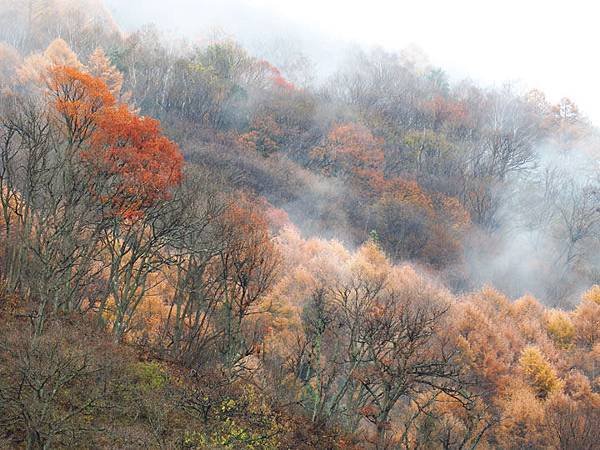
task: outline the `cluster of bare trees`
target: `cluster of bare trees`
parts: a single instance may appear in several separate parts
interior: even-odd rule
[[[311,318],[309,312],[306,319],[307,333],[307,347],[300,357],[298,372],[307,389],[306,401],[312,411],[313,421],[334,420],[340,415],[350,429],[356,429],[362,419],[366,419],[376,427],[376,448],[386,448],[386,433],[391,415],[399,403],[417,401],[418,393],[429,388],[459,396],[460,385],[458,369],[452,362],[451,351],[440,348],[436,331],[443,311],[431,307],[410,305],[410,301],[393,292],[380,294],[368,292],[355,286],[338,291],[334,301],[340,307],[329,311],[322,291],[315,294]]]
[[[39,327],[43,324],[44,311],[48,308],[69,311],[81,308],[99,272],[97,264],[100,232],[104,225],[101,212],[92,202],[85,184],[86,176],[76,161],[77,145],[64,139],[43,107],[32,102],[14,101],[7,105],[2,117],[1,185],[3,228],[3,280],[7,288],[26,293],[39,300]]]
[[[195,213],[195,221],[187,220],[186,232],[175,246],[171,247],[171,263],[164,271],[166,281],[171,288],[167,308],[160,332],[161,339],[160,346],[170,354],[189,365],[218,360],[230,368],[243,369],[246,363],[245,358],[255,354],[263,331],[260,325],[260,313],[266,312],[270,307],[263,299],[276,279],[280,258],[264,221],[258,213],[247,211],[251,203],[225,204],[215,201],[210,192],[211,188],[203,183],[206,195],[198,196],[199,184],[196,180],[190,187],[187,197]]]
[[[103,130],[100,115],[112,98],[94,94],[93,89],[106,90],[104,82],[79,72],[63,69],[73,77],[55,85],[49,80],[46,96],[36,100],[26,94],[6,100],[2,114],[0,160],[0,197],[3,241],[2,252],[2,280],[4,289],[30,299],[36,310],[31,313],[37,335],[41,334],[49,313],[89,312],[120,341],[137,326],[139,308],[160,289],[171,292],[161,306],[168,309],[158,337],[152,338],[165,352],[192,365],[216,357],[230,368],[254,352],[259,329],[247,326],[249,316],[268,306],[260,303],[277,274],[278,257],[270,237],[267,223],[251,200],[232,202],[206,170],[192,168],[170,192],[160,192],[161,184],[149,191],[143,167],[155,167],[146,162],[136,173],[134,159],[122,166],[103,159],[103,147],[97,147],[98,140],[109,139],[113,130]],[[137,145],[167,145],[163,139],[139,141],[133,130],[130,137],[125,134],[105,151],[117,150],[125,154]],[[152,147],[155,165],[159,164],[160,148]],[[171,166],[176,155],[166,159],[164,170],[174,170]],[[153,136],[151,130],[139,130],[142,136]],[[147,119],[140,119],[140,126],[148,123]],[[151,173],[152,177],[164,177],[159,173]]]
[[[444,329],[448,307],[444,302],[417,286],[407,286],[397,282],[392,274],[383,272],[373,277],[360,271],[337,281],[331,280],[315,288],[303,307],[300,330],[295,336],[295,344],[288,352],[289,358],[282,365],[277,354],[266,355],[267,367],[272,367],[272,377],[279,373],[294,388],[282,395],[287,398],[291,394],[316,427],[339,426],[348,430],[361,430],[375,448],[382,449],[405,445],[409,449],[415,425],[427,407],[427,402],[434,402],[437,397],[446,395],[468,410],[473,401],[468,392],[468,384],[461,369],[456,350]],[[397,419],[408,410],[412,410],[411,416],[403,417],[405,428],[403,437],[396,427]]]

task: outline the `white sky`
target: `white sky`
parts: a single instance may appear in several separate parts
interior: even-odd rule
[[[502,0],[246,0],[237,0],[251,8],[263,9],[272,19],[301,24],[309,33],[316,31],[339,39],[400,50],[410,44],[415,44],[427,54],[432,62],[457,76],[469,77],[487,84],[501,84],[506,81],[519,81],[525,87],[537,87],[546,92],[552,101],[564,96],[571,97],[596,124],[600,124],[600,3],[593,0]],[[174,12],[180,3],[181,8],[196,5],[209,16],[207,0],[163,0]],[[148,8],[149,0],[107,0],[110,6],[127,4],[127,9],[138,3]],[[160,22],[161,17],[156,17],[153,21]]]
[[[551,98],[571,96],[596,123],[600,123],[600,2],[589,0],[540,1],[536,0],[507,0],[501,1],[469,0],[245,0],[251,4],[265,6],[282,15],[318,27],[322,30],[340,37],[370,44],[378,44],[390,49],[401,48],[414,42],[425,51],[433,62],[451,71],[490,83],[501,83],[508,80],[520,80],[527,86],[535,86],[545,90]]]

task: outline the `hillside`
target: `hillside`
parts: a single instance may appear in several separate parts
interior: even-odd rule
[[[322,84],[311,82],[309,59],[291,49],[282,68],[252,54],[232,38],[204,38],[196,42],[166,38],[155,25],[125,34],[100,1],[2,0],[0,14],[0,448],[156,448],[593,449],[600,438],[600,134],[570,99],[550,103],[542,92],[484,87],[468,80],[456,82],[420,55],[372,49],[351,51],[334,75]]]

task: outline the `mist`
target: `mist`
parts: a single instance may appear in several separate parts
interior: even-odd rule
[[[588,268],[597,265],[595,227],[584,236],[572,237],[572,221],[578,221],[575,202],[575,191],[598,189],[595,173],[598,163],[594,140],[582,140],[577,144],[580,151],[564,151],[556,144],[538,143],[532,150],[534,157],[530,168],[504,181],[495,194],[499,203],[493,235],[486,229],[476,230],[465,238],[464,267],[468,280],[467,289],[477,289],[486,284],[494,285],[514,298],[530,293],[551,304],[571,305],[589,285],[599,281],[597,271],[577,272],[572,267],[584,263]],[[292,81],[310,90],[334,89],[340,73],[350,74],[355,71],[361,54],[369,54],[374,47],[390,53],[409,55],[421,71],[441,64],[452,84],[459,84],[463,76],[476,74],[474,84],[481,86],[500,86],[509,81],[516,95],[523,95],[537,83],[548,86],[542,79],[523,79],[527,74],[502,70],[494,77],[477,68],[474,60],[478,50],[471,53],[470,60],[462,66],[443,57],[436,60],[428,57],[428,46],[440,56],[440,51],[429,38],[418,32],[407,38],[405,30],[399,30],[397,41],[367,38],[364,33],[374,26],[373,22],[388,23],[380,17],[374,18],[370,8],[363,28],[352,33],[341,25],[327,24],[327,18],[312,22],[305,16],[294,18],[267,2],[231,1],[178,1],[167,5],[163,2],[124,2],[109,0],[107,4],[119,23],[127,30],[132,31],[147,23],[155,23],[169,38],[184,37],[194,45],[200,45],[212,39],[232,37],[254,56],[271,61]],[[304,180],[305,192],[291,201],[280,201],[267,194],[268,199],[286,211],[305,235],[338,239],[350,246],[360,245],[360,239],[348,232],[348,218],[343,211],[331,216],[331,204],[340,203],[348,194],[344,183],[311,176],[313,181]],[[354,20],[349,16],[364,7],[351,4],[347,13],[341,12],[340,20]],[[557,84],[549,90],[553,96],[565,89]],[[382,2],[378,11],[383,15],[391,6]],[[506,41],[501,51],[505,52],[515,43]],[[471,24],[473,30],[485,33],[477,24]],[[506,79],[514,73],[519,73],[518,79]],[[567,210],[571,211],[572,217],[565,216]],[[431,30],[436,41],[441,39]],[[425,45],[415,39],[424,39]],[[567,190],[572,190],[570,199]]]
[[[595,59],[595,18],[588,4],[540,2],[333,0],[0,0],[0,431],[0,448],[125,448],[322,449],[463,448],[592,449],[600,440],[600,131],[592,121],[600,119]]]
[[[267,48],[264,44],[273,40],[300,41],[303,49],[319,66],[317,73],[330,72],[338,61],[339,48],[352,44],[364,47],[380,46],[393,52],[411,46],[422,48],[435,64],[442,67],[457,79],[469,77],[485,84],[500,85],[508,80],[521,83],[527,88],[541,88],[555,101],[565,96],[572,97],[593,120],[600,120],[600,98],[594,92],[595,81],[600,75],[600,67],[593,57],[596,36],[593,5],[583,0],[577,0],[569,6],[561,3],[534,1],[524,4],[514,1],[483,5],[471,0],[462,0],[450,3],[432,0],[407,5],[388,0],[329,2],[310,1],[235,0],[175,0],[167,5],[155,0],[148,1],[138,0],[129,1],[109,0],[108,4],[119,22],[130,29],[151,22],[176,33],[196,37],[208,29],[220,29],[234,35],[259,56]]]
[[[385,142],[385,176],[417,180],[429,194],[437,192],[468,202],[464,180],[479,175],[472,161],[495,156],[485,155],[486,132],[518,137],[523,132],[528,162],[486,185],[494,211],[489,223],[476,223],[458,239],[463,249],[451,264],[428,261],[456,291],[473,290],[490,283],[514,298],[530,293],[552,305],[571,306],[590,285],[600,281],[598,271],[598,136],[583,110],[576,113],[577,126],[585,128],[583,135],[563,139],[559,128],[555,136],[529,136],[531,124],[524,104],[530,87],[544,87],[556,81],[551,74],[541,82],[524,67],[519,81],[510,78],[522,62],[517,52],[512,61],[508,52],[515,46],[515,36],[494,42],[502,47],[506,69],[492,75],[481,69],[489,60],[480,59],[482,47],[460,49],[459,43],[476,43],[472,33],[482,33],[482,43],[490,40],[481,23],[470,23],[458,36],[449,36],[444,46],[446,27],[438,18],[428,25],[420,8],[409,9],[393,28],[389,17],[395,10],[390,3],[378,2],[371,8],[353,1],[336,15],[334,6],[311,3],[298,15],[292,1],[289,10],[268,1],[226,0],[126,1],[90,2],[93,12],[106,8],[112,16],[97,23],[104,27],[114,19],[123,37],[109,37],[101,44],[118,56],[125,55],[118,68],[139,65],[149,74],[145,84],[135,80],[135,70],[125,77],[125,84],[144,113],[159,117],[177,138],[190,160],[219,167],[239,189],[250,189],[284,211],[305,236],[338,240],[355,249],[377,228],[394,228],[394,222],[413,221],[398,233],[430,233],[436,223],[443,220],[442,212],[428,225],[422,213],[401,204],[401,217],[375,217],[382,212],[383,204],[358,193],[350,180],[330,177],[311,169],[311,150],[327,143],[329,131],[342,123],[365,123]],[[196,102],[194,82],[185,71],[174,80],[171,65],[193,63],[210,44],[235,40],[245,58],[267,61],[298,89],[296,95],[304,99],[309,123],[295,142],[281,143],[280,154],[265,158],[234,152],[235,139],[216,145],[203,126],[190,126],[197,112],[166,111],[167,96],[187,106]],[[404,135],[433,127],[411,116],[425,98],[437,95],[456,99],[457,105],[469,105],[484,129],[480,136],[454,137],[454,154],[448,154],[448,173],[420,174],[412,167]],[[228,133],[243,134],[271,100],[270,93],[248,86],[247,97],[224,104],[221,118]],[[93,36],[83,45],[77,43],[78,36],[63,23],[55,28],[85,59],[94,49]],[[397,262],[424,263],[418,250],[389,249]],[[550,108],[567,85],[556,82],[546,100]],[[449,12],[459,24],[466,19],[459,17],[462,5]],[[21,12],[20,32],[11,32],[13,36],[24,35],[26,26]],[[443,53],[445,48],[460,59],[451,62]],[[164,64],[164,77],[156,76],[153,69]],[[42,48],[50,43],[48,37],[32,45]],[[131,38],[130,48],[123,49],[122,38]],[[391,116],[391,126],[380,119]],[[524,24],[519,18],[517,36]],[[446,130],[437,130],[445,140]]]
[[[156,24],[165,35],[171,38],[185,38],[193,44],[201,44],[217,38],[232,38],[239,42],[253,55],[270,61],[286,73],[286,75],[299,84],[305,85],[326,80],[338,67],[348,49],[357,46],[359,42],[343,39],[320,29],[283,16],[265,5],[247,0],[178,0],[167,3],[156,0],[147,1],[143,0],[124,1],[120,0],[107,0],[106,5],[124,29],[131,32],[147,24]]]

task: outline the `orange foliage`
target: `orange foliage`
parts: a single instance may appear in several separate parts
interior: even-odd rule
[[[268,156],[278,151],[280,141],[283,137],[284,133],[280,125],[269,115],[261,115],[253,119],[248,132],[243,134],[239,137],[238,141],[245,149],[258,152],[264,156]]]
[[[506,396],[499,401],[505,420],[501,421],[496,434],[500,444],[500,448],[511,449],[536,448],[547,448],[548,443],[545,437],[544,428],[544,421],[545,417],[543,404],[528,387],[520,383],[516,382],[510,385]]]
[[[434,211],[434,206],[431,198],[423,190],[415,180],[407,180],[399,178],[395,178],[386,182],[385,187],[386,192],[396,201],[407,202],[424,210],[428,216],[433,217]]]
[[[269,232],[269,224],[259,203],[241,193],[237,202],[230,204],[219,219],[220,234],[225,238],[225,246],[222,257],[216,268],[221,271],[225,270],[230,273],[233,278],[243,277],[234,281],[240,283],[247,292],[246,298],[240,299],[240,307],[247,307],[253,302],[271,286],[279,261],[279,254]],[[221,267],[224,265],[232,265],[232,267]]]
[[[106,109],[98,119],[98,128],[92,138],[92,147],[82,154],[84,160],[105,177],[118,177],[120,181],[117,194],[113,194],[113,203],[124,216],[134,214],[158,201],[170,198],[170,189],[180,183],[182,175],[183,158],[177,145],[161,134],[159,122],[155,119],[134,115],[124,104],[118,107]]]
[[[399,178],[385,180],[382,186],[383,193],[373,208],[373,217],[376,230],[382,239],[384,247],[395,258],[420,258],[436,266],[443,266],[449,262],[455,261],[462,248],[461,237],[470,224],[469,214],[456,198],[448,197],[441,194],[428,194],[416,181]]]
[[[115,100],[104,82],[100,79],[69,66],[54,66],[48,72],[47,85],[54,100],[56,110],[62,117],[66,125],[68,134],[72,142],[77,141],[81,143],[91,135],[105,109],[115,105]]]
[[[469,113],[465,102],[461,101],[455,101],[446,98],[440,95],[435,95],[432,99],[424,102],[423,107],[426,112],[431,115],[433,122],[433,127],[437,128],[443,124],[447,123],[454,128],[467,125],[469,120]]]
[[[357,183],[359,187],[379,190],[383,180],[383,169],[384,155],[382,147],[382,140],[374,137],[370,130],[360,124],[350,123],[335,126],[330,130],[325,144],[312,150],[310,154],[313,164],[320,168],[324,174],[332,176],[341,176]]]
[[[511,370],[514,366],[525,343],[523,339],[513,327],[514,323],[510,315],[510,304],[508,299],[492,288],[486,287],[481,291],[466,298],[464,302],[459,303],[454,311],[456,315],[454,323],[458,349],[461,349],[465,362],[481,387],[487,390],[503,390],[505,381],[510,377]]]
[[[49,72],[48,86],[55,103],[55,107],[65,123],[69,139],[72,144],[81,145],[89,139],[89,145],[81,151],[82,160],[98,175],[107,180],[117,178],[118,182],[107,191],[96,192],[100,199],[109,202],[114,212],[126,217],[138,216],[142,209],[160,200],[169,199],[170,189],[181,183],[183,159],[177,145],[161,134],[160,126],[157,120],[136,115],[125,104],[117,104],[114,97],[103,80],[69,66],[55,66]]]
[[[595,286],[583,295],[582,301],[578,306],[574,313],[573,321],[576,331],[576,337],[579,343],[588,348],[592,348],[596,344],[600,343],[600,288]]]
[[[269,78],[275,86],[282,89],[286,91],[291,91],[296,90],[295,85],[286,79],[278,68],[274,66],[266,60],[262,60],[258,62],[258,63],[261,68],[265,69],[268,74]]]

